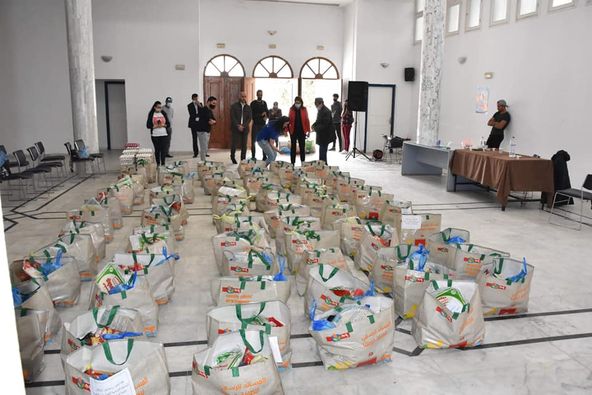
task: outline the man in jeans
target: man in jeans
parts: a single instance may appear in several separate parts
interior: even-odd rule
[[[230,157],[233,164],[237,164],[235,156],[237,146],[240,146],[241,152],[241,160],[246,159],[247,144],[247,140],[252,118],[252,114],[250,106],[246,103],[247,96],[244,91],[240,93],[239,101],[233,104],[230,109],[231,123],[231,146]],[[256,140],[254,136],[252,140]]]
[[[173,101],[171,97],[167,97],[165,100],[165,105],[162,110],[167,116],[170,122],[167,128],[167,135],[168,133],[166,152],[166,158],[170,158],[174,157],[170,154],[170,148],[172,136],[172,125],[174,114],[174,110],[172,106]]]
[[[289,118],[284,116],[276,120],[268,123],[265,127],[260,130],[256,137],[257,142],[261,148],[266,158],[265,161],[267,167],[273,160],[274,162],[278,152],[280,152],[275,142],[278,138],[280,134],[284,134],[288,127],[289,123]]]
[[[316,144],[319,145],[319,160],[323,161],[327,164],[327,153],[328,147],[331,142],[335,142],[336,137],[334,128],[333,127],[332,115],[330,110],[324,105],[324,100],[319,97],[315,99],[315,105],[317,109],[317,117],[316,122],[312,125],[312,129],[316,132]]]
[[[262,90],[257,90],[256,95],[257,99],[252,101],[250,105],[252,113],[253,123],[253,128],[251,138],[251,147],[252,159],[255,159],[256,147],[255,145],[256,137],[261,129],[265,126],[268,115],[268,107],[266,102],[262,99],[263,95]],[[265,161],[265,153],[263,153],[263,158]]]
[[[212,111],[210,106],[214,103],[213,105],[215,109],[216,98],[210,97],[205,107],[199,107],[199,118],[196,129],[197,131],[197,138],[199,142],[199,149],[200,147],[199,155],[201,161],[206,161],[207,154],[208,150],[209,139],[211,128],[216,122]]]

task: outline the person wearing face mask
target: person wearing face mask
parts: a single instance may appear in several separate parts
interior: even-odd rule
[[[196,127],[197,131],[197,137],[200,151],[199,152],[200,160],[205,161],[208,156],[208,148],[211,128],[216,122],[212,109],[215,108],[216,101],[215,97],[212,96],[208,98],[206,107],[199,107],[199,120]]]
[[[230,157],[233,164],[237,163],[235,156],[237,146],[240,146],[241,152],[241,160],[246,159],[247,143],[248,136],[252,121],[252,112],[250,107],[247,103],[247,94],[243,91],[240,93],[239,100],[231,106],[230,110],[231,126],[231,146]]]
[[[172,125],[174,114],[174,110],[172,106],[173,101],[171,97],[167,97],[165,100],[165,105],[162,109],[162,110],[167,116],[170,122],[169,126],[167,127],[168,141],[167,139],[166,158],[170,158],[174,157],[170,154],[170,147],[172,136]]]
[[[336,92],[333,96],[333,102],[331,106],[331,110],[334,130],[339,144],[339,153],[342,149],[341,122],[342,104],[338,101],[339,96]],[[335,151],[335,140],[331,149],[331,151]]]
[[[165,166],[167,142],[168,138],[167,129],[170,124],[167,115],[162,110],[162,103],[159,101],[155,101],[148,115],[146,126],[151,131],[151,139],[154,146],[156,161],[158,166]]]
[[[319,97],[315,99],[315,105],[318,111],[316,120],[312,127],[316,134],[316,144],[319,145],[319,160],[323,161],[327,164],[327,153],[328,147],[331,142],[335,142],[336,137],[333,125],[333,118],[330,110],[324,105],[324,100]]]
[[[202,109],[201,105],[198,100],[198,94],[194,93],[191,98],[192,100],[187,106],[188,111],[189,115],[188,126],[191,130],[193,143],[193,158],[197,157],[199,153],[198,138],[197,134],[198,132],[198,124],[200,117],[200,109]]]
[[[269,113],[268,118],[269,122],[275,121],[283,116],[282,111],[279,107],[278,102],[274,102],[273,105],[272,109],[269,110]],[[274,142],[276,142],[276,146],[279,146],[279,138]]]
[[[257,134],[265,125],[267,120],[268,114],[268,107],[267,103],[263,99],[263,90],[257,90],[256,95],[257,99],[252,101],[250,105],[252,113],[253,125],[251,139],[251,149],[252,159],[255,159],[256,147],[255,143]],[[265,152],[262,157],[265,161]]]
[[[306,154],[305,145],[306,138],[310,131],[310,123],[306,107],[303,106],[303,102],[301,96],[295,97],[293,106],[289,109],[289,129],[291,144],[290,157],[291,155],[291,163],[295,165],[296,159],[296,143],[298,143],[301,163],[304,163]]]

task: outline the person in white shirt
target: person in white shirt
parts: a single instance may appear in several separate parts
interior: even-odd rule
[[[166,156],[168,158],[174,158],[170,153],[170,148],[172,137],[172,126],[174,114],[174,110],[172,106],[173,100],[170,96],[165,99],[165,106],[163,107],[163,111],[167,116],[170,123],[167,128],[168,140],[167,139]]]
[[[159,101],[155,101],[148,115],[146,126],[151,131],[151,138],[154,146],[156,161],[158,166],[165,166],[167,144],[168,136],[167,129],[170,125],[167,115],[162,110],[162,103]]]

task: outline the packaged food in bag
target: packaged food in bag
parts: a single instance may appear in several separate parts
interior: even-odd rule
[[[215,195],[212,200],[212,212],[214,216],[219,216],[230,211],[235,211],[248,212],[250,204],[249,199],[245,197],[234,196],[227,196]],[[232,209],[228,210],[230,206]],[[240,208],[237,207],[240,206]]]
[[[274,254],[270,248],[263,249],[255,247],[251,247],[246,251],[237,251],[227,250],[223,251],[223,255],[222,276],[248,277],[266,275],[272,275],[277,273],[279,269]]]
[[[424,293],[432,280],[447,280],[454,277],[454,273],[450,271],[447,267],[428,261],[429,251],[421,245],[416,250],[409,254],[405,262],[396,266],[394,270],[393,295],[395,302],[395,313],[403,319],[408,319],[414,317],[424,297]]]
[[[50,245],[32,253],[31,256],[56,256],[59,251],[74,258],[77,262],[81,281],[91,281],[97,273],[98,267],[98,261],[95,248],[90,235],[79,235],[72,233],[57,239],[54,243]]]
[[[272,238],[276,238],[276,232],[280,225],[281,217],[285,216],[306,217],[310,216],[310,207],[300,204],[280,204],[277,208],[264,212],[264,218],[268,226],[269,233]]]
[[[466,230],[454,228],[447,228],[442,231],[431,235],[426,239],[426,247],[430,252],[430,258],[433,262],[450,267],[452,267],[457,249],[454,245],[468,243],[470,243],[470,232]]]
[[[141,229],[129,236],[129,244],[126,252],[133,253],[159,254],[168,255],[173,253],[178,254],[177,246],[175,242],[175,238],[170,231],[160,232],[157,228],[157,232],[148,231],[148,229],[152,229],[152,225]]]
[[[143,226],[169,224],[172,228],[176,240],[180,241],[184,239],[183,219],[180,212],[181,208],[178,201],[168,206],[164,205],[154,205],[144,210],[143,213],[141,222]]]
[[[283,395],[284,393],[274,357],[274,353],[268,337],[264,332],[249,330],[240,330],[238,331],[222,335],[216,339],[212,345],[194,355],[192,367],[192,386],[194,395],[211,395],[223,393],[230,395],[241,395],[247,393],[266,395]]]
[[[317,344],[321,358],[326,369],[331,370],[339,370],[360,367],[390,361],[394,344],[394,312],[392,299],[381,296],[365,296],[356,303],[339,306],[318,314],[317,315],[313,305],[310,313],[311,322],[309,331]]]
[[[252,215],[245,215],[241,213],[229,214],[226,213],[218,217],[214,217],[214,221],[218,234],[228,232],[243,232],[252,229],[257,230],[262,229],[267,230],[267,226],[265,222],[264,217],[260,214],[255,213]]]
[[[134,194],[133,203],[135,205],[140,205],[144,204],[145,196],[144,180],[142,175],[131,175],[132,185],[132,189]]]
[[[411,254],[417,251],[418,247],[408,244],[402,244],[392,247],[382,248],[378,250],[376,260],[370,273],[370,278],[374,281],[377,291],[383,293],[389,293],[393,292],[394,278],[395,267],[405,263]]]
[[[339,237],[337,231],[299,231],[289,232],[285,234],[286,255],[288,264],[288,267],[292,273],[296,273],[302,266],[302,262],[305,258],[305,252],[323,248],[339,247]]]
[[[241,329],[246,330],[264,331],[268,336],[276,337],[278,342],[279,348],[282,358],[282,362],[278,364],[278,368],[285,368],[289,367],[291,358],[290,335],[291,321],[290,310],[283,302],[275,300],[275,301],[247,304],[241,304],[218,307],[212,309],[207,313],[206,326],[208,333],[208,345],[212,345],[219,336],[227,333],[236,332]]]
[[[51,298],[55,306],[68,307],[76,305],[80,296],[81,284],[78,265],[75,259],[71,256],[65,255],[59,250],[43,256],[35,256],[31,255],[21,260],[15,261],[11,264],[11,273],[13,276],[13,284],[16,284],[34,279],[37,283],[42,284],[46,287]]]
[[[72,210],[68,211],[68,219],[79,222],[95,223],[103,225],[105,237],[106,242],[110,242],[113,238],[113,230],[110,210],[93,198],[86,201],[84,205],[78,210]]]
[[[131,338],[140,339],[144,339],[144,326],[140,313],[136,310],[124,308],[116,305],[103,308],[94,308],[78,316],[70,322],[64,322],[61,347],[61,355],[64,360],[71,353],[83,347],[91,347],[99,345],[111,340]]]
[[[329,248],[324,248],[311,250],[305,252],[305,258],[302,262],[301,266],[297,271],[296,281],[298,293],[303,296],[309,279],[309,273],[311,268],[320,264],[330,265],[341,270],[349,271],[349,268],[347,264],[346,258],[342,253],[339,247],[333,247]]]
[[[123,218],[121,209],[121,205],[118,199],[114,197],[112,192],[107,189],[98,191],[96,200],[100,203],[99,204],[107,210],[111,219],[111,223],[112,229],[118,229],[122,228],[123,224]]]
[[[159,306],[154,300],[147,281],[145,277],[139,277],[135,271],[129,276],[125,276],[114,264],[107,264],[98,276],[91,290],[91,308],[97,307],[120,306],[124,308],[136,309],[141,315],[144,326],[144,333],[148,336],[155,336],[158,328],[158,316]]]
[[[394,235],[394,230],[390,225],[382,223],[378,221],[371,221],[364,226],[359,248],[359,254],[354,255],[354,261],[361,270],[368,272],[372,271],[373,265],[377,258],[377,253],[379,249],[390,246]]]
[[[321,230],[321,223],[318,217],[309,216],[305,217],[295,216],[286,216],[282,215],[280,218],[280,224],[276,231],[276,250],[278,254],[285,255],[287,254],[285,240],[285,234],[297,231],[304,232],[309,231],[313,231],[317,232]]]
[[[242,159],[238,166],[238,173],[241,178],[242,178],[251,172],[254,168],[258,168],[262,169],[266,168],[267,165],[265,161],[253,159]]]
[[[39,314],[44,336],[43,337],[45,343],[50,342],[58,333],[62,324],[61,318],[55,308],[50,296],[47,288],[33,279],[30,281],[23,282],[19,284],[15,284],[12,290],[13,294],[13,302],[16,309],[22,312]]]
[[[398,238],[395,244],[413,244],[417,246],[421,244],[426,245],[426,239],[431,235],[441,231],[441,214],[414,214],[394,213],[392,216],[392,222],[386,221],[384,218],[381,222],[390,224],[395,229],[395,233]]]
[[[326,206],[323,210],[322,221],[322,228],[326,230],[336,230],[334,224],[340,219],[356,216],[356,211],[355,206],[345,203],[335,204]]]
[[[105,258],[106,252],[106,242],[104,228],[101,224],[73,221],[67,221],[58,237],[70,234],[78,234],[90,236],[94,246],[99,261]]]
[[[458,278],[474,279],[479,274],[481,267],[485,264],[492,263],[494,259],[502,257],[507,258],[511,255],[505,252],[474,244],[454,244],[448,246],[453,250],[448,253],[453,257],[448,261],[450,265],[449,267],[457,273]]]
[[[483,342],[485,334],[485,328],[478,285],[471,281],[459,281],[446,280],[442,281],[431,281],[424,294],[423,300],[413,321],[412,332],[418,346],[424,348],[461,348],[477,346]]]
[[[170,382],[163,344],[141,340],[127,339],[106,342],[97,347],[84,347],[68,355],[64,364],[66,388],[67,395],[88,395],[96,385],[93,380],[101,382],[101,388],[105,389],[103,393],[121,393],[122,390],[127,389],[128,393],[133,393],[129,387],[133,386],[136,394],[158,394],[166,395],[170,394]]]
[[[212,244],[214,251],[215,260],[221,274],[223,262],[224,251],[233,251],[231,252],[247,251],[254,247],[264,249],[270,248],[270,243],[264,230],[262,229],[257,230],[253,229],[249,229],[248,231],[240,232],[227,232],[212,237]]]
[[[483,313],[486,316],[518,314],[528,312],[528,306],[531,282],[534,270],[533,266],[527,263],[525,258],[521,261],[509,258],[494,258],[493,262],[483,265],[475,281],[478,285],[482,303]]]
[[[130,274],[137,271],[138,276],[144,276],[148,282],[150,289],[152,295],[157,304],[165,304],[169,302],[175,290],[174,277],[174,262],[179,257],[175,254],[168,255],[156,254],[138,254],[134,253],[128,254],[119,254],[114,254],[113,261],[125,274]]]
[[[291,192],[275,191],[270,191],[262,187],[256,197],[256,205],[257,211],[261,212],[265,212],[273,209],[277,207],[281,204],[302,204],[302,200],[300,196],[289,193]]]
[[[365,185],[365,180],[349,177],[343,177],[338,180],[336,184],[336,188],[337,194],[341,202],[351,202],[352,197],[355,189],[359,186]]]
[[[380,216],[380,220],[385,223],[394,224],[395,222],[395,214],[413,214],[412,207],[412,201],[387,200],[381,211]]]
[[[175,194],[152,199],[152,206],[161,206],[165,208],[173,209],[164,214],[173,214],[178,213],[181,219],[181,225],[186,225],[189,217],[188,211],[183,199],[182,199],[181,195],[175,193]],[[173,222],[170,223],[174,226],[177,225]]]
[[[370,287],[373,293],[373,288],[369,284],[362,281],[348,272],[329,265],[320,264],[309,269],[309,279],[304,297],[304,313],[308,317],[311,308],[314,304],[319,312],[324,312],[344,304],[354,303],[366,294]]]
[[[339,203],[339,199],[334,195],[326,193],[315,193],[310,196],[306,203],[310,206],[311,210],[311,215],[316,217],[321,218],[326,207],[335,205]]]
[[[23,376],[26,383],[32,381],[43,370],[44,350],[45,341],[44,338],[45,332],[44,323],[41,322],[41,314],[24,310],[17,309],[16,322],[17,331]]]
[[[336,221],[334,228],[339,228],[340,242],[341,248],[345,255],[354,258],[359,254],[359,249],[364,230],[364,223],[359,217],[349,217]]]
[[[123,215],[131,215],[133,208],[134,200],[134,196],[133,183],[130,176],[121,179],[116,183],[111,185],[108,189],[113,195],[120,203],[121,211]]]
[[[273,276],[240,277],[222,277],[211,281],[211,293],[214,303],[219,306],[251,303],[255,303],[279,300],[286,304],[290,295],[291,285],[289,278],[284,275],[283,265],[280,261],[280,272]]]

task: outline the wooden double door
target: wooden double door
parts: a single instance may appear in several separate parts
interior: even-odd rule
[[[247,101],[250,102],[254,96],[254,78],[234,77],[204,77],[204,101],[211,96],[217,97],[218,105],[213,111],[216,118],[217,122],[212,128],[210,136],[209,147],[228,149],[231,145],[231,129],[230,108],[233,103],[237,102],[241,91],[247,92]]]

